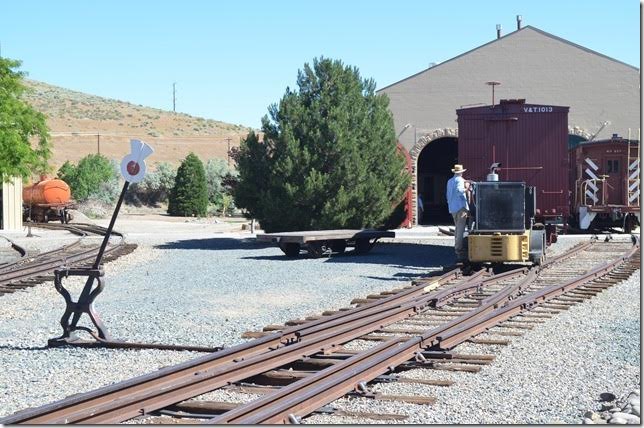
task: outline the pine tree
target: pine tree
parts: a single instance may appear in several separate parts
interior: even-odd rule
[[[191,152],[182,162],[177,171],[174,185],[170,194],[168,208],[168,214],[175,216],[205,216],[207,212],[208,202],[208,193],[204,168],[202,161],[193,153]]]
[[[312,67],[307,64],[298,73],[298,91],[288,89],[278,105],[269,106],[270,121],[267,115],[262,120],[263,141],[252,132],[242,142],[237,158],[239,174],[239,182],[235,190],[236,206],[247,209],[248,215],[259,220],[265,231],[274,231],[377,227],[383,224],[403,197],[410,180],[403,157],[397,151],[392,117],[388,109],[388,97],[375,94],[375,82],[370,79],[362,79],[357,68],[345,67],[341,61],[315,58]]]

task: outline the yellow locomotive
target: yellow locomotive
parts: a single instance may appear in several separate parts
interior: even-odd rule
[[[470,263],[528,262],[539,265],[545,260],[546,241],[545,232],[542,228],[535,228],[534,220],[536,207],[536,193],[534,187],[527,186],[522,182],[499,182],[494,170],[488,177],[488,181],[474,183],[474,220],[467,235],[468,259]]]

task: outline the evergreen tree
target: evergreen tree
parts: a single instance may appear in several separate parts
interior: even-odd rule
[[[398,154],[392,116],[388,109],[388,97],[375,94],[375,82],[370,79],[362,79],[357,68],[345,67],[342,62],[315,58],[312,67],[307,64],[298,73],[297,83],[300,90],[293,91],[288,88],[280,103],[269,108],[270,120],[266,115],[262,120],[262,142],[255,133],[251,133],[243,140],[237,157],[239,181],[235,190],[235,200],[238,207],[245,208],[250,216],[259,220],[263,228],[268,232],[294,230],[381,227],[402,198],[410,180],[403,156]]]
[[[20,98],[27,89],[22,82],[25,73],[17,70],[22,62],[0,57],[0,179],[7,179],[12,176],[19,176],[26,178],[35,173],[43,173],[49,170],[47,162],[50,156],[50,145],[48,141],[49,136],[45,117],[42,113],[38,112]],[[32,139],[36,141],[35,147],[30,144]]]
[[[177,171],[175,182],[169,197],[168,214],[175,216],[205,216],[207,211],[208,203],[208,192],[205,173],[203,163],[192,151],[182,162]]]

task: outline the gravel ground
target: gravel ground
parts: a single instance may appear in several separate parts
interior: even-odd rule
[[[277,247],[258,244],[246,233],[227,233],[222,225],[175,224],[166,234],[158,224],[152,234],[133,224],[126,230],[128,239],[141,245],[135,252],[105,266],[107,287],[95,303],[111,335],[121,340],[213,346],[239,344],[242,332],[350,305],[351,299],[406,285],[408,281],[453,262],[453,237],[423,239],[378,244],[371,253],[361,256],[346,255],[319,259],[286,259]],[[496,362],[477,375],[439,373],[459,381],[458,385],[439,391],[448,394],[431,408],[384,402],[389,412],[398,413],[405,407],[413,413],[406,423],[545,421],[579,422],[577,408],[589,409],[597,393],[611,390],[616,393],[639,383],[639,277],[553,319],[502,350]],[[0,316],[0,377],[0,418],[27,407],[34,407],[196,357],[200,353],[151,350],[46,349],[46,341],[62,333],[58,322],[64,308],[63,299],[48,282],[40,286],[1,297],[4,308]],[[591,314],[601,316],[577,328],[572,321]],[[557,244],[555,254],[580,240],[565,238]],[[83,283],[76,277],[66,283],[76,296]],[[580,363],[594,357],[599,358],[589,371]],[[569,392],[560,386],[559,379],[571,379]],[[529,367],[518,370],[515,360],[532,362]],[[500,396],[505,390],[518,390],[515,396]],[[551,326],[566,319],[563,331]],[[543,349],[542,335],[554,345]],[[351,400],[347,405],[362,406],[362,400]],[[554,370],[556,358],[566,364]],[[545,355],[536,365],[532,355]],[[594,301],[612,302],[608,306]],[[342,423],[337,417],[329,422]],[[532,385],[538,378],[541,386]],[[535,412],[544,418],[534,418]]]
[[[106,265],[106,290],[97,298],[95,306],[113,338],[131,341],[173,343],[209,346],[237,344],[243,331],[260,329],[266,325],[317,314],[324,310],[347,306],[353,298],[406,285],[408,281],[451,262],[453,254],[450,240],[440,240],[433,244],[419,245],[394,243],[378,245],[369,254],[362,256],[348,254],[328,259],[286,259],[277,247],[257,244],[249,235],[198,231],[199,225],[191,224],[189,230],[171,231],[165,241],[156,229],[152,235],[127,235],[142,246],[133,253]],[[146,350],[46,349],[47,339],[61,335],[59,320],[64,308],[63,298],[54,290],[52,282],[2,297],[3,310],[0,314],[0,365],[7,369],[0,371],[0,418],[25,408],[42,405],[75,393],[87,391],[195,357],[199,353]],[[70,278],[65,284],[77,296],[84,282],[79,278]]]

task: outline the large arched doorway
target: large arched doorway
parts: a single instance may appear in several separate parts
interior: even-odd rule
[[[458,140],[454,137],[443,137],[434,140],[425,146],[418,157],[417,168],[417,193],[422,200],[424,209],[422,215],[418,220],[418,224],[440,224],[451,223],[452,219],[448,211],[446,199],[446,183],[452,175],[451,170],[458,159]]]

